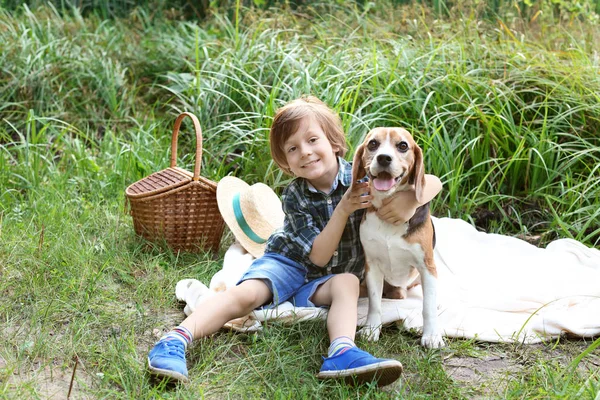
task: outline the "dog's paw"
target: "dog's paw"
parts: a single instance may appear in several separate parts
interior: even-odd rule
[[[381,328],[379,327],[372,327],[368,325],[358,331],[358,335],[367,340],[372,342],[374,341],[378,341],[380,334]]]
[[[442,336],[438,334],[434,335],[430,335],[422,336],[421,343],[421,345],[427,348],[431,348],[433,349],[445,347],[446,345],[444,341]]]

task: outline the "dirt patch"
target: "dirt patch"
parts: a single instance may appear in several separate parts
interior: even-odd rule
[[[446,372],[449,376],[460,383],[464,387],[473,390],[481,397],[476,396],[472,398],[487,398],[500,394],[513,376],[518,375],[523,366],[503,355],[487,355],[483,357],[455,356],[446,359],[443,364]]]
[[[168,332],[172,329],[180,324],[187,316],[183,313],[183,309],[167,309],[156,316],[152,322],[147,328],[144,332],[144,337],[151,337],[153,341],[160,339],[164,334]]]
[[[95,398],[92,387],[93,381],[91,376],[87,373],[82,365],[78,364],[74,377],[73,377],[73,369],[75,362],[69,363],[72,365],[65,365],[58,361],[53,361],[51,364],[43,365],[39,362],[32,363],[28,371],[16,371],[8,376],[8,386],[14,388],[14,393],[20,393],[25,396],[30,395],[32,398],[37,397],[45,399],[66,399],[71,389],[70,399],[91,399]],[[73,378],[72,388],[71,385],[72,376]]]
[[[179,325],[186,317],[182,309],[167,309],[156,315],[156,317],[149,322],[147,324],[144,328],[143,334],[139,336],[136,345],[137,350],[139,354],[146,354],[159,339],[173,328]]]
[[[546,345],[540,344],[528,346],[527,351],[523,353],[523,362],[531,364],[536,358],[540,358],[546,361],[555,362],[563,369],[569,368],[575,359],[587,349],[591,345],[592,341],[584,339],[572,340],[562,339],[559,343],[555,345],[550,344]],[[586,355],[577,365],[577,371],[588,374],[592,371],[597,371],[600,366],[600,353],[599,349],[595,349],[594,351]]]
[[[468,392],[468,398],[481,399],[495,397],[501,397],[511,381],[520,378],[539,362],[555,364],[562,370],[567,370],[575,358],[586,350],[591,343],[590,341],[561,339],[557,342],[542,344],[525,345],[509,344],[485,344],[481,346],[475,346],[470,354],[453,354],[446,357],[443,362],[443,366],[446,373]],[[597,370],[600,365],[600,352],[594,351],[583,358],[576,369],[584,375],[588,375],[592,371]]]

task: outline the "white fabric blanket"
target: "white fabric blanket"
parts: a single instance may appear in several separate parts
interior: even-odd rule
[[[434,217],[437,239],[435,257],[438,273],[439,322],[444,335],[448,337],[473,338],[483,341],[535,343],[565,335],[579,337],[600,336],[600,251],[570,239],[555,240],[543,250],[517,238],[479,232],[464,220]],[[192,279],[180,281],[176,289],[177,298],[187,303],[185,313],[189,315],[201,297],[233,286],[251,263],[253,257],[245,253],[237,243],[226,252],[223,270],[213,276],[210,290],[200,282]],[[260,321],[271,319],[294,321],[326,317],[327,311],[321,308],[296,308],[287,302],[272,310],[258,310],[248,317],[230,322],[227,327],[242,331],[260,330]],[[409,290],[407,299],[399,300],[383,299],[383,324],[401,321],[405,328],[421,330],[422,326],[422,290],[420,284]],[[360,298],[358,310],[358,326],[364,325],[368,308],[368,299]]]

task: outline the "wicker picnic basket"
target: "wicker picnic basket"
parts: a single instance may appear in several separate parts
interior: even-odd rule
[[[132,184],[125,190],[136,233],[153,242],[164,242],[175,251],[183,251],[196,252],[200,250],[218,251],[224,227],[224,221],[219,211],[216,198],[216,183],[200,176],[202,156],[202,134],[200,124],[195,115],[186,112],[179,115],[176,119],[172,136],[170,167],[150,175]],[[177,141],[181,123],[186,116],[192,119],[196,136],[196,154],[194,172],[192,173],[176,166],[177,156]]]

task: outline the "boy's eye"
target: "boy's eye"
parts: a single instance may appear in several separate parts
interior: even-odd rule
[[[316,137],[314,138],[309,139],[309,142],[312,143],[317,141],[317,138]]]
[[[288,149],[288,153],[290,153],[294,151],[295,151],[296,147],[291,147]]]

